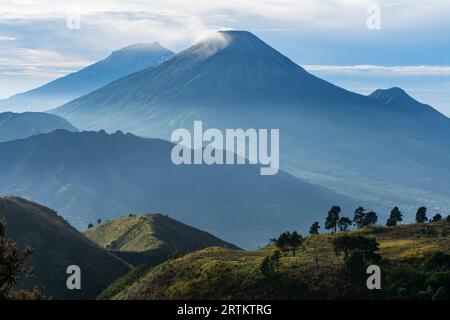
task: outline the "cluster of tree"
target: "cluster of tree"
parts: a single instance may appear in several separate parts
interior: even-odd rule
[[[394,266],[386,272],[386,284],[387,282],[385,297],[388,299],[407,299],[409,300],[420,299],[446,300],[450,299],[450,255],[440,252],[435,252],[428,257],[420,266],[406,266],[402,265]]]
[[[450,255],[440,252],[436,252],[427,257],[422,263],[418,264],[397,263],[393,261],[384,261],[372,262],[373,257],[377,260],[378,251],[371,240],[358,239],[354,240],[342,239],[336,243],[338,252],[345,256],[343,248],[348,252],[343,265],[325,265],[320,267],[312,266],[305,270],[289,269],[287,268],[277,275],[276,262],[268,256],[260,266],[261,272],[266,276],[262,278],[254,278],[256,282],[251,284],[247,281],[242,281],[242,288],[239,288],[238,298],[253,299],[312,299],[333,300],[352,299],[411,300],[450,300]],[[379,265],[382,269],[381,278],[382,290],[368,290],[366,284],[367,277],[366,266],[373,263]],[[267,281],[273,279],[277,281]]]
[[[436,222],[439,222],[444,220],[443,216],[441,214],[437,214],[433,216],[434,217],[429,220],[427,217],[427,208],[425,207],[421,207],[417,210],[416,217],[416,223]],[[450,223],[450,215],[448,215],[445,220],[446,222]]]
[[[358,235],[342,235],[337,237],[333,238],[331,242],[333,247],[334,252],[339,255],[339,254],[343,253],[345,259],[349,257],[352,252],[359,251],[368,262],[378,262],[381,257],[378,253],[379,249],[379,244],[375,238]]]
[[[333,206],[329,211],[325,221],[325,229],[329,230],[333,233],[336,233],[338,230],[342,232],[344,231],[348,231],[353,224],[360,228],[366,227],[377,223],[378,218],[377,214],[373,211],[366,212],[366,211],[363,207],[359,207],[355,210],[353,219],[347,218],[349,217],[340,216],[341,210],[340,206]],[[309,232],[311,235],[315,235],[319,234],[320,227],[319,222],[315,221],[311,226]]]
[[[26,263],[28,259],[32,254],[32,250],[29,246],[25,246],[22,253],[20,253],[17,244],[7,239],[6,238],[6,222],[0,219],[0,299],[23,299],[32,300],[41,299],[43,296],[43,291],[42,287],[36,287],[31,291],[20,290],[22,291],[16,290],[19,285],[19,281],[22,276],[26,276],[30,277],[33,276],[33,268]]]
[[[332,244],[334,252],[338,255],[343,253],[344,259],[345,272],[351,277],[357,279],[362,278],[365,274],[366,269],[369,264],[378,264],[381,260],[381,256],[379,253],[379,244],[375,238],[367,237],[360,235],[343,235],[333,239]]]
[[[429,220],[427,216],[427,208],[422,206],[417,210],[415,219],[416,223],[437,222],[443,221],[444,220],[443,216],[439,213],[435,215]],[[386,225],[389,226],[396,226],[398,222],[402,222],[402,214],[398,208],[399,207],[395,207],[391,212],[390,216],[387,221]],[[450,214],[445,220],[446,222],[450,223]]]
[[[390,216],[387,221],[386,225],[389,226],[396,226],[398,222],[404,221],[403,220],[403,216],[401,212],[398,207],[394,207],[391,211]]]
[[[297,237],[295,233],[285,232],[276,239],[272,240],[280,250],[274,251],[272,255],[265,257],[261,263],[259,268],[264,277],[258,286],[270,285],[273,291],[268,295],[275,294],[288,299],[446,299],[450,299],[450,255],[440,252],[432,253],[421,265],[413,264],[397,263],[381,257],[378,243],[376,238],[359,234],[339,234],[333,237],[331,243],[335,254],[343,256],[343,264],[329,264],[310,266],[307,272],[299,273],[293,269],[287,268],[280,272],[282,251],[292,250],[292,239]],[[382,267],[382,290],[367,290],[366,283],[367,275],[366,271],[368,266],[374,264]],[[355,219],[350,222],[363,227],[367,215],[361,207],[355,210]],[[390,221],[402,221],[402,215],[397,206],[391,212]],[[334,206],[330,211],[328,222],[339,217],[340,209]],[[314,222],[310,230],[310,234],[318,234],[320,229],[319,222]],[[418,217],[422,217],[426,210],[420,208]],[[429,225],[424,231],[434,230],[434,226]],[[338,222],[336,230],[333,226],[333,232],[341,228]],[[433,217],[432,221],[442,221],[437,217]],[[307,278],[302,274],[308,274]],[[277,281],[266,281],[272,279]]]
[[[277,275],[279,271],[279,264],[281,256],[281,252],[277,250],[273,252],[273,254],[264,258],[260,265],[260,270],[262,274],[266,277],[273,277]]]
[[[358,228],[362,228],[377,224],[378,219],[377,214],[373,211],[366,212],[366,210],[362,207],[358,207],[354,212],[353,220],[347,217],[340,216],[341,210],[340,206],[333,206],[329,211],[325,221],[325,230],[331,230],[331,233],[336,233],[338,230],[342,232],[344,231],[348,231],[351,226],[354,225]],[[399,222],[403,221],[403,216],[398,207],[394,207],[391,211],[390,215],[386,223],[387,226],[396,226]],[[417,210],[416,219],[416,223],[426,223],[428,219],[426,215],[427,209],[426,207],[421,207]],[[319,222],[315,221],[311,226],[309,231],[310,235],[318,235],[320,227]],[[432,222],[444,221],[444,217],[440,214],[436,214],[433,218],[428,221]],[[450,223],[450,214],[445,220],[446,222]]]
[[[355,211],[353,221],[355,225],[359,228],[363,228],[371,225],[375,225],[377,223],[378,219],[378,218],[377,214],[373,211],[366,212],[366,210],[362,207],[358,207]]]
[[[285,256],[288,251],[290,251],[294,254],[292,255],[295,256],[297,250],[302,246],[303,242],[303,237],[296,231],[291,232],[287,231],[281,234],[278,238],[274,239],[270,241],[275,244],[277,248],[278,248],[282,251]]]

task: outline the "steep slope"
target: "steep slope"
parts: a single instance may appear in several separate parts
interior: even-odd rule
[[[56,214],[53,210],[17,197],[0,197],[0,219],[5,219],[7,223],[7,232],[6,237],[21,246],[28,245],[32,247],[33,253],[29,263],[35,267],[35,277],[31,279],[25,279],[24,285],[28,287],[37,284],[43,284],[46,296],[58,299],[93,299],[107,286],[117,278],[127,272],[129,267],[126,263],[88,239],[71,226],[62,218]],[[66,286],[67,275],[66,270],[69,265],[77,265],[81,268],[82,276],[82,290],[68,290]]]
[[[382,100],[353,93],[333,85],[312,75],[250,33],[241,31],[225,31],[216,34],[158,65],[115,81],[97,91],[70,102],[52,112],[65,117],[81,128],[89,129],[124,130],[140,135],[168,139],[175,128],[191,129],[194,120],[202,120],[205,127],[222,129],[233,128],[280,128],[281,167],[290,173],[355,198],[402,206],[410,210],[424,204],[450,210],[450,119],[431,108],[420,108],[420,112],[405,110],[402,99],[394,99],[388,104]]]
[[[420,107],[424,109],[426,105],[419,102],[406,93],[404,90],[398,87],[394,87],[387,89],[377,89],[368,96],[382,103],[398,107],[411,108],[408,110],[418,110]]]
[[[355,284],[348,278],[343,270],[343,257],[335,254],[331,241],[344,233],[332,235],[328,234],[305,238],[304,247],[294,258],[291,253],[280,258],[278,274],[272,278],[261,273],[260,266],[264,258],[272,254],[276,249],[273,245],[256,251],[239,251],[222,248],[208,248],[165,263],[140,276],[134,283],[125,287],[122,292],[116,295],[115,299],[282,299],[362,299],[366,298],[391,299],[410,299],[421,295],[421,299],[430,299],[438,288],[448,286],[448,265],[442,270],[432,269],[426,262],[435,253],[439,251],[447,254],[447,263],[450,263],[449,223],[440,222],[426,225],[405,225],[394,227],[373,227],[349,232],[345,235],[361,235],[375,238],[379,244],[381,256],[391,262],[383,267],[382,290],[367,290],[365,270],[361,270],[364,278]],[[429,282],[424,281],[434,271],[438,271]],[[375,295],[370,296],[374,291],[378,291]],[[429,230],[435,230],[431,236]],[[440,257],[440,263],[446,261]]]
[[[219,32],[174,56],[158,66],[150,68],[123,78],[97,91],[68,103],[53,112],[66,116],[85,128],[114,130],[120,127],[127,131],[138,132],[148,135],[167,138],[169,130],[183,122],[191,121],[201,111],[201,120],[209,120],[210,115],[217,116],[221,111],[232,112],[241,110],[252,111],[256,106],[262,112],[268,112],[263,108],[269,108],[273,111],[278,108],[295,107],[310,102],[318,104],[333,102],[337,99],[348,107],[364,102],[374,102],[365,97],[347,91],[313,76],[249,32],[237,31]],[[152,115],[157,116],[159,124],[158,129],[152,121]],[[173,122],[168,118],[175,113],[179,116]],[[115,119],[108,117],[113,114],[117,115]],[[104,115],[96,120],[95,115]],[[162,131],[165,126],[170,126]]]
[[[161,214],[148,214],[144,215],[132,215],[115,220],[102,223],[92,228],[88,229],[85,233],[86,236],[101,246],[110,250],[131,264],[136,265],[144,264],[147,265],[155,265],[167,259],[171,256],[182,254],[213,246],[223,247],[237,249],[237,247],[218,238],[208,233],[187,225]]]
[[[398,87],[394,87],[387,89],[377,89],[368,96],[379,102],[392,108],[393,110],[406,115],[414,115],[413,119],[420,119],[426,123],[432,122],[435,126],[438,126],[437,131],[440,131],[448,125],[448,119],[439,112],[429,105],[420,102],[411,97],[404,89]]]
[[[88,222],[95,222],[98,218],[109,219],[121,216],[126,212],[164,212],[181,221],[209,232],[242,247],[255,247],[265,242],[269,235],[284,228],[288,217],[292,218],[298,228],[306,229],[304,222],[309,220],[319,212],[324,212],[337,203],[350,209],[356,205],[353,201],[328,190],[297,179],[283,172],[270,176],[261,176],[259,168],[255,165],[175,165],[171,160],[172,144],[163,140],[145,139],[119,132],[111,135],[101,132],[89,132],[73,133],[59,129],[51,133],[0,144],[0,194],[15,194],[39,201],[56,209],[73,224],[81,228],[86,227]]]
[[[4,113],[0,113],[0,142],[8,141],[25,138],[36,134],[47,133],[59,129],[64,129],[70,131],[76,131],[78,130],[66,120],[56,115],[45,113],[37,113],[31,112],[19,113],[6,112]]]
[[[115,51],[107,58],[76,72],[55,80],[38,88],[16,95],[4,100],[0,101],[0,110],[11,111],[44,111],[50,109],[95,90],[113,81],[122,77],[144,69],[158,63],[171,56],[174,53],[163,47],[158,43],[151,43],[137,44]]]

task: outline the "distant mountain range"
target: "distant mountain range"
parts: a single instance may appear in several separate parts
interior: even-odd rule
[[[96,91],[74,100],[51,112],[66,118],[82,129],[114,131],[120,129],[144,136],[168,139],[174,129],[182,127],[192,129],[193,120],[202,120],[205,127],[220,128],[279,128],[281,144],[280,156],[282,169],[300,177],[363,201],[374,201],[380,204],[380,209],[386,210],[394,205],[402,206],[408,214],[422,204],[444,211],[450,209],[450,120],[429,106],[419,103],[400,89],[379,90],[368,96],[353,93],[313,76],[249,32],[239,31],[224,31],[196,44],[159,64],[120,79]]]
[[[118,217],[128,213],[152,211],[166,213],[179,220],[212,233],[241,247],[254,247],[265,244],[270,236],[291,226],[306,232],[309,225],[336,203],[348,210],[357,206],[354,201],[321,187],[297,179],[283,171],[273,176],[261,176],[257,165],[238,166],[234,165],[173,165],[170,156],[173,145],[163,140],[145,139],[119,132],[110,135],[103,132],[90,132],[72,133],[61,129],[47,134],[38,135],[22,140],[0,143],[0,194],[10,194],[19,195],[55,208],[74,225],[80,228],[86,228],[88,223]]]
[[[34,135],[44,133],[48,133],[57,129],[64,129],[70,131],[76,131],[78,130],[66,120],[56,115],[45,113],[32,112],[18,113],[7,112],[3,113],[0,113],[0,142],[9,141],[25,138]]]
[[[209,247],[220,247],[238,249],[237,247],[218,238],[208,233],[192,227],[175,220],[166,215],[160,214],[147,214],[143,215],[130,215],[111,221],[103,222],[87,230],[84,234],[93,241],[100,245],[134,266],[138,266],[144,264],[147,266],[154,266],[173,257],[185,254],[194,251]]]
[[[5,100],[0,100],[0,111],[12,111],[16,112],[31,111],[43,111],[54,108],[71,100],[93,91],[115,80],[154,65],[173,55],[173,52],[163,47],[158,42],[133,45],[114,52],[107,58],[76,72],[55,80],[35,89],[15,95]]]
[[[38,204],[16,197],[0,197],[0,219],[4,219],[7,223],[6,238],[16,242],[21,249],[26,245],[32,246],[33,252],[29,265],[34,267],[35,274],[33,278],[20,278],[22,286],[28,288],[38,284],[43,285],[46,298],[67,299],[93,299],[113,281],[127,272],[131,267],[114,255],[103,249],[83,235],[52,210]],[[81,268],[82,276],[82,290],[67,290],[66,282],[68,275],[66,271],[69,265],[76,265]]]

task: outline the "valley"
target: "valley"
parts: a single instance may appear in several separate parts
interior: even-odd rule
[[[2,197],[0,201],[0,244],[4,245],[5,227],[7,240],[17,242],[20,247],[29,246],[32,258],[27,262],[37,270],[33,277],[20,279],[20,289],[30,289],[37,284],[41,286],[46,298],[61,299],[190,300],[216,299],[220,300],[317,299],[443,299],[447,296],[450,261],[450,217],[440,217],[436,215],[429,221],[385,227],[380,224],[327,233],[310,230],[311,236],[299,235],[295,245],[293,241],[282,242],[283,236],[292,237],[297,233],[283,233],[277,238],[266,241],[267,245],[255,250],[243,250],[210,234],[182,223],[162,214],[130,214],[112,221],[99,222],[87,230],[84,235],[78,232],[52,210],[35,203],[16,197]],[[382,274],[381,287],[376,290],[366,290],[366,266],[375,263],[379,266]],[[66,268],[70,265],[79,266],[82,273],[80,290],[69,290],[66,286]],[[360,259],[355,259],[361,252],[365,253]]]
[[[382,211],[399,204],[411,211],[426,200],[429,206],[438,207],[444,212],[450,210],[450,176],[450,120],[430,106],[417,101],[400,88],[380,89],[366,96],[340,88],[311,74],[250,32],[244,31],[220,31],[213,37],[197,43],[160,64],[123,78],[51,111],[69,120],[81,129],[131,132],[140,136],[169,140],[173,132],[180,128],[192,129],[194,121],[202,121],[205,127],[216,128],[222,131],[232,128],[277,128],[280,132],[280,169],[297,177],[366,203],[381,203],[376,209]]]
[[[74,300],[323,300],[384,299],[441,300],[450,299],[450,119],[428,104],[422,103],[401,88],[375,89],[367,96],[341,88],[310,73],[251,32],[226,29],[213,34],[176,53],[155,42],[139,43],[117,50],[104,59],[36,88],[0,101],[0,144],[0,298]],[[381,288],[367,289],[367,266],[381,270]],[[79,271],[78,286],[67,286],[69,271]],[[213,312],[196,308],[179,310],[184,314]]]
[[[243,248],[256,248],[275,232],[280,232],[288,226],[288,220],[293,217],[296,228],[306,231],[305,222],[313,218],[318,210],[324,211],[336,202],[346,208],[353,208],[356,204],[355,200],[340,195],[327,189],[295,178],[284,172],[269,176],[261,176],[258,166],[252,165],[185,165],[175,165],[171,159],[171,151],[174,145],[164,140],[140,138],[131,134],[98,132],[73,132],[58,130],[50,133],[30,137],[26,139],[0,143],[0,194],[22,196],[55,209],[79,230],[85,230],[89,224],[99,220],[114,219],[128,213],[163,212],[178,220],[212,233]]]

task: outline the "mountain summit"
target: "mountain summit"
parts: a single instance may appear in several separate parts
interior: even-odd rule
[[[384,104],[399,107],[405,108],[413,111],[415,107],[419,111],[421,107],[424,108],[424,107],[431,108],[431,107],[416,100],[412,97],[404,90],[398,87],[394,87],[387,89],[377,89],[368,96]]]
[[[88,67],[92,75],[98,77],[103,75],[95,75],[100,71],[106,72],[107,68],[112,69],[108,71],[115,74],[114,79],[110,80],[106,84],[111,81],[156,64],[173,55],[173,52],[163,47],[157,42],[153,42],[151,43],[141,43],[132,45],[112,52],[110,56],[105,59],[100,61],[92,66]]]
[[[221,247],[237,249],[237,247],[210,234],[182,223],[163,214],[148,214],[134,215],[133,214],[111,221],[107,221],[85,231],[86,236],[101,246],[110,250],[116,255],[131,264],[136,266],[143,264],[150,266],[155,265],[170,258],[173,254],[182,254],[202,249],[208,247]]]
[[[314,76],[251,33],[243,31],[224,31],[216,33],[159,64],[118,80],[96,91],[68,103],[52,111],[68,120],[81,129],[114,131],[119,129],[141,135],[168,139],[176,128],[192,129],[194,120],[202,120],[204,127],[221,129],[234,128],[280,128],[281,168],[295,175],[326,186],[351,197],[384,203],[388,206],[421,206],[418,199],[427,198],[434,205],[450,209],[450,199],[444,190],[450,190],[450,120],[429,106],[418,103],[416,108],[411,105],[409,97],[398,88],[368,96],[353,93]],[[399,200],[391,204],[392,194]]]
[[[156,64],[173,55],[173,53],[156,42],[151,43],[135,44],[113,52],[110,56],[77,72],[68,75],[53,81],[35,89],[22,93],[0,101],[0,110],[11,111],[44,111],[58,106],[73,99],[95,90],[113,81],[122,77],[141,70]]]
[[[255,108],[265,108],[275,111],[282,112],[290,108],[309,108],[340,104],[342,111],[349,107],[354,108],[376,103],[371,99],[347,91],[312,75],[251,33],[244,31],[221,31],[215,33],[162,63],[118,80],[96,91],[68,103],[52,111],[57,114],[65,117],[83,129],[104,129],[114,131],[118,128],[147,136],[155,136],[168,139],[171,131],[182,123],[192,123],[195,118],[214,123],[224,113],[249,111]],[[159,115],[157,121],[148,120],[154,118],[155,114]]]
[[[149,43],[139,43],[128,46],[113,52],[112,55],[115,55],[121,53],[127,52],[140,51],[145,54],[146,54],[150,51],[160,52],[165,51],[169,51],[169,50],[165,48],[158,42],[153,42]]]

